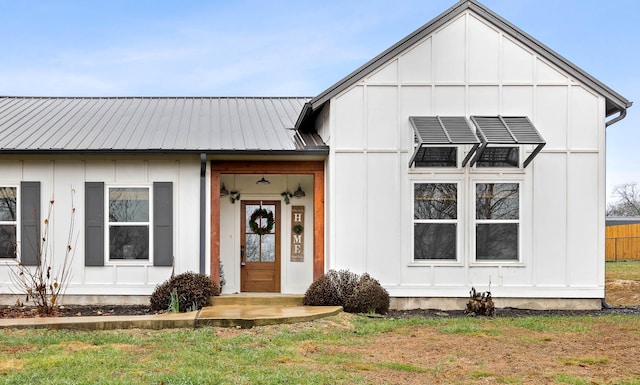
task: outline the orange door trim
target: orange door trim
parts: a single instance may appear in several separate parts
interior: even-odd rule
[[[324,229],[325,225],[324,212],[324,202],[325,198],[324,187],[324,161],[211,161],[211,207],[210,230],[210,254],[211,264],[210,273],[213,281],[219,284],[220,270],[220,194],[220,175],[225,174],[280,174],[303,175],[313,175],[313,210],[314,222],[313,245],[313,280],[317,279],[324,274],[325,258],[325,246]]]

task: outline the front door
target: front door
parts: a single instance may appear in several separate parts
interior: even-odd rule
[[[241,292],[280,292],[280,201],[241,201],[241,243],[240,247],[241,279]]]

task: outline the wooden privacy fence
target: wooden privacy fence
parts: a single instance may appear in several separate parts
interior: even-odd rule
[[[606,260],[609,261],[634,260],[640,260],[640,224],[625,224],[627,225],[606,226]]]

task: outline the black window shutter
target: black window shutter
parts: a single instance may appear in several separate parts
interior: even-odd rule
[[[39,261],[41,244],[40,235],[40,182],[21,182],[21,225],[21,235],[20,256],[21,262],[25,265],[37,265]]]
[[[85,182],[85,266],[104,266],[104,228],[105,224],[104,213],[104,182]]]
[[[153,200],[154,208],[153,213],[154,221],[153,225],[154,229],[153,241],[154,245],[154,266],[173,266],[173,182],[154,182],[153,187]]]

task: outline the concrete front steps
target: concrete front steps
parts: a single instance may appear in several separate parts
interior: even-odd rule
[[[138,328],[147,329],[192,328],[207,326],[252,328],[250,327],[278,324],[304,322],[339,314],[343,308],[339,306],[302,306],[303,296],[297,295],[275,294],[232,294],[212,298],[212,306],[206,307],[198,311],[183,313],[167,313],[152,315],[126,316],[53,317],[8,319],[0,319],[0,329],[9,328],[37,328],[83,330],[105,330]]]
[[[212,297],[212,306],[204,308],[200,311],[197,321],[197,326],[213,326],[250,328],[254,326],[259,326],[288,323],[305,322],[338,314],[343,310],[341,306],[303,306],[303,295],[248,293],[241,294],[230,294]]]
[[[234,294],[224,294],[217,296],[211,297],[211,302],[212,306],[229,306],[233,305],[240,306],[264,306],[268,305],[273,306],[302,306],[303,304],[304,295],[271,293],[238,293]]]

